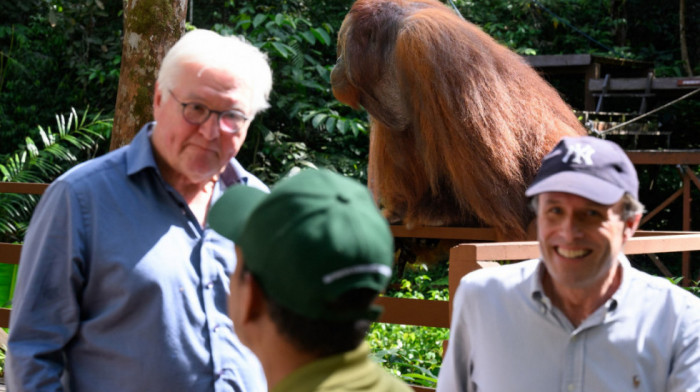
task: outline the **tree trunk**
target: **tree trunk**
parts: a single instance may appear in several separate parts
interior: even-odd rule
[[[626,0],[610,0],[610,9],[611,17],[614,22],[614,29],[613,33],[615,46],[623,47],[627,46],[627,39],[626,37],[628,28],[627,19],[627,15]]]
[[[680,0],[679,20],[680,38],[681,59],[687,75],[689,76],[693,76],[693,73],[689,58],[686,39],[685,14],[685,0]]]
[[[166,51],[184,34],[187,5],[187,0],[124,0],[124,35],[119,83],[110,151],[129,143],[140,128],[147,122],[152,120],[152,101],[157,71]]]

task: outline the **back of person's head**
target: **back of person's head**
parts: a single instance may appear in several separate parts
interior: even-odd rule
[[[272,73],[265,54],[241,37],[235,36],[223,36],[208,30],[197,29],[184,34],[167,53],[163,59],[158,75],[158,83],[162,91],[166,92],[176,87],[178,78],[184,64],[198,64],[203,66],[202,70],[209,68],[226,70],[248,83],[253,92],[253,96],[251,105],[252,113],[255,114],[269,107],[268,99],[272,86]]]
[[[373,302],[377,295],[385,289],[391,276],[391,267],[393,259],[393,239],[387,222],[381,215],[367,189],[355,181],[326,170],[307,170],[279,182],[269,195],[251,187],[237,186],[229,189],[213,207],[210,213],[210,225],[218,232],[234,241],[242,250],[244,268],[258,283],[267,300],[270,318],[285,337],[300,350],[323,356],[350,350],[358,346],[364,337],[370,324],[378,317],[381,311]]]
[[[536,204],[538,194],[546,192],[562,192],[576,195],[603,205],[613,205],[624,198],[623,218],[627,219],[634,215],[642,213],[644,207],[638,200],[639,181],[635,167],[623,149],[614,142],[589,136],[563,138],[543,160],[542,164],[533,182],[526,191],[527,197],[533,197]]]

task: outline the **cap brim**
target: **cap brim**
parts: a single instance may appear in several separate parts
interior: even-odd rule
[[[577,195],[604,205],[612,205],[621,199],[624,194],[624,189],[599,178],[583,173],[569,171],[565,171],[550,176],[545,179],[534,184],[526,190],[526,196],[531,197],[546,192],[562,192]]]
[[[261,202],[265,199],[268,194],[261,190],[252,187],[241,185],[237,185],[228,189],[216,202],[209,211],[208,222],[210,227],[223,236],[235,242],[240,236],[251,214]]]

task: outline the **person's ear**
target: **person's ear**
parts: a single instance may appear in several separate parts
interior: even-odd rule
[[[154,90],[153,107],[154,112],[159,108],[162,103],[163,95],[158,82],[156,81]]]
[[[637,214],[629,218],[625,221],[625,225],[623,233],[624,240],[625,242],[633,236],[637,229],[641,220],[642,214]]]
[[[244,323],[254,323],[258,321],[267,314],[267,305],[265,296],[259,284],[252,274],[245,272],[243,278],[243,285],[241,317],[241,321]]]

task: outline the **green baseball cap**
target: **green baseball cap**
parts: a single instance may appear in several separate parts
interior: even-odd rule
[[[311,319],[340,321],[366,319],[375,320],[382,310],[375,305],[355,311],[333,309],[329,304],[343,294],[353,289],[369,289],[381,293],[390,281],[393,258],[393,238],[387,222],[379,212],[367,188],[353,180],[327,170],[304,170],[296,175],[281,180],[269,194],[251,187],[237,185],[228,189],[213,206],[209,214],[209,224],[217,232],[233,241],[241,248],[246,268],[252,273],[268,297],[284,308]]]

